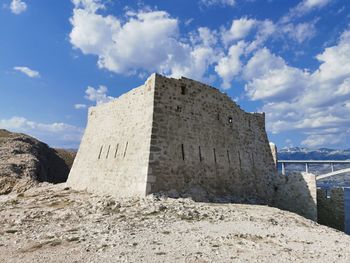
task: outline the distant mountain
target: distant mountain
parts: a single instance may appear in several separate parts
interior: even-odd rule
[[[342,150],[333,149],[325,148],[316,149],[312,149],[297,147],[293,147],[291,148],[283,148],[278,150],[278,159],[283,160],[350,160],[350,149]]]
[[[311,149],[299,147],[293,147],[289,148],[283,148],[278,150],[278,159],[281,160],[350,160],[350,149],[341,150],[325,148],[315,149]],[[318,181],[318,185],[321,186],[333,185],[342,186],[350,186],[350,174],[348,173],[340,175],[320,181]],[[316,174],[324,174],[332,171],[330,165],[324,164],[326,165],[311,164],[309,167],[309,171]],[[290,164],[286,166],[286,172],[295,171],[305,171],[305,166],[301,164]],[[337,170],[350,167],[350,165],[346,164],[334,164],[334,170]],[[281,167],[278,168],[281,169]]]

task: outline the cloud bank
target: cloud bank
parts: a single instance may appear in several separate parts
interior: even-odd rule
[[[181,34],[180,19],[171,16],[167,11],[151,10],[125,11],[124,16],[120,17],[109,14],[104,2],[91,0],[73,0],[74,6],[73,13],[70,19],[72,29],[69,36],[72,46],[84,54],[97,56],[97,67],[125,75],[141,75],[155,71],[171,77],[185,76],[206,82],[216,80],[220,82],[223,89],[229,89],[236,80],[243,82],[246,99],[263,102],[260,110],[266,112],[267,130],[273,133],[280,133],[286,131],[299,131],[305,135],[302,145],[313,147],[327,145],[340,145],[349,139],[350,93],[350,65],[349,30],[344,30],[335,45],[326,48],[316,56],[319,66],[316,70],[311,71],[291,66],[285,59],[271,50],[268,45],[278,42],[282,47],[292,43],[300,46],[314,38],[317,33],[317,19],[300,21],[300,18],[311,12],[320,10],[331,4],[331,0],[303,0],[275,22],[268,19],[262,20],[246,16],[234,19],[228,24],[215,29],[200,26],[187,34]],[[100,87],[96,89],[91,87],[86,97],[98,103],[109,99],[104,89]],[[203,1],[202,4],[211,5],[226,5],[235,6],[235,1]],[[337,137],[333,140],[323,140],[322,138]]]
[[[303,145],[313,147],[327,145],[339,145],[349,139],[350,131],[350,31],[346,30],[342,34],[335,45],[328,47],[315,57],[321,64],[313,73],[290,66],[280,57],[273,54],[266,48],[258,50],[248,62],[244,69],[244,75],[247,81],[245,88],[248,97],[252,100],[264,100],[264,106],[260,109],[266,112],[268,130],[274,133],[290,130],[301,131],[307,135],[306,139],[302,141]],[[333,137],[333,140],[325,139]]]
[[[28,134],[39,139],[53,147],[77,148],[81,139],[84,129],[76,126],[64,123],[41,123],[29,120],[23,117],[14,117],[7,119],[0,119],[0,129],[7,129],[14,132],[19,132]]]

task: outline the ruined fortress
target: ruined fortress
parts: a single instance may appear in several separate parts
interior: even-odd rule
[[[297,213],[314,220],[317,218],[316,197],[316,181],[314,175],[306,173],[296,174],[288,176],[279,175],[276,168],[277,152],[275,146],[269,144],[265,128],[265,117],[263,113],[248,113],[244,111],[225,94],[212,87],[187,78],[175,79],[153,73],[143,85],[124,94],[112,101],[89,109],[87,126],[66,185],[77,190],[85,190],[99,194],[106,194],[118,197],[138,196],[142,197],[155,192],[184,193],[198,200],[205,194],[216,197],[229,196],[243,202],[254,200]]]
[[[153,74],[147,80],[145,84],[130,91],[110,102],[89,109],[87,126],[75,161],[66,184],[76,189],[85,189],[89,191],[117,196],[144,196],[154,192],[175,190],[180,193],[199,188],[214,195],[233,195],[240,198],[255,198],[270,201],[273,191],[273,179],[276,175],[276,169],[265,130],[265,119],[263,113],[248,113],[243,110],[225,94],[212,87],[187,78],[175,79]]]

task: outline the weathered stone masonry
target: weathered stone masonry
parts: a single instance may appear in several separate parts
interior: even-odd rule
[[[88,122],[75,160],[68,179],[67,184],[75,189],[82,189],[103,194],[111,194],[117,196],[141,196],[146,194],[146,184],[148,172],[148,168],[153,112],[154,83],[151,78],[148,83],[138,88],[132,90],[109,103],[90,108],[88,115]]]
[[[264,114],[254,113],[247,113],[240,109],[238,105],[227,96],[216,89],[201,83],[185,78],[178,80],[167,78],[157,75],[155,85],[154,110],[151,140],[151,149],[147,185],[147,193],[174,189],[178,191],[185,191],[194,186],[199,186],[214,194],[233,194],[238,197],[247,198],[259,197],[265,200],[272,194],[270,183],[275,173],[274,163],[265,131],[265,126]]]
[[[258,198],[269,202],[273,195],[273,179],[276,174],[276,169],[265,130],[264,114],[256,113],[246,113],[226,95],[207,85],[185,78],[177,79],[167,78],[154,73],[143,85],[130,91],[112,102],[90,108],[87,127],[67,183],[75,189],[81,189],[118,196],[143,196],[153,192],[173,190],[180,192],[187,191],[194,187],[199,187],[210,193],[217,195],[232,195],[242,198]]]

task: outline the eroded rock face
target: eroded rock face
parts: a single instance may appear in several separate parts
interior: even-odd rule
[[[70,168],[68,160],[69,156],[74,159],[74,153],[69,154],[67,151],[53,149],[44,143],[34,138],[24,134],[10,132],[6,130],[0,130],[0,194],[5,194],[10,192],[15,189],[18,190],[22,189],[25,190],[33,184],[39,182],[61,183],[66,181],[69,173]]]

